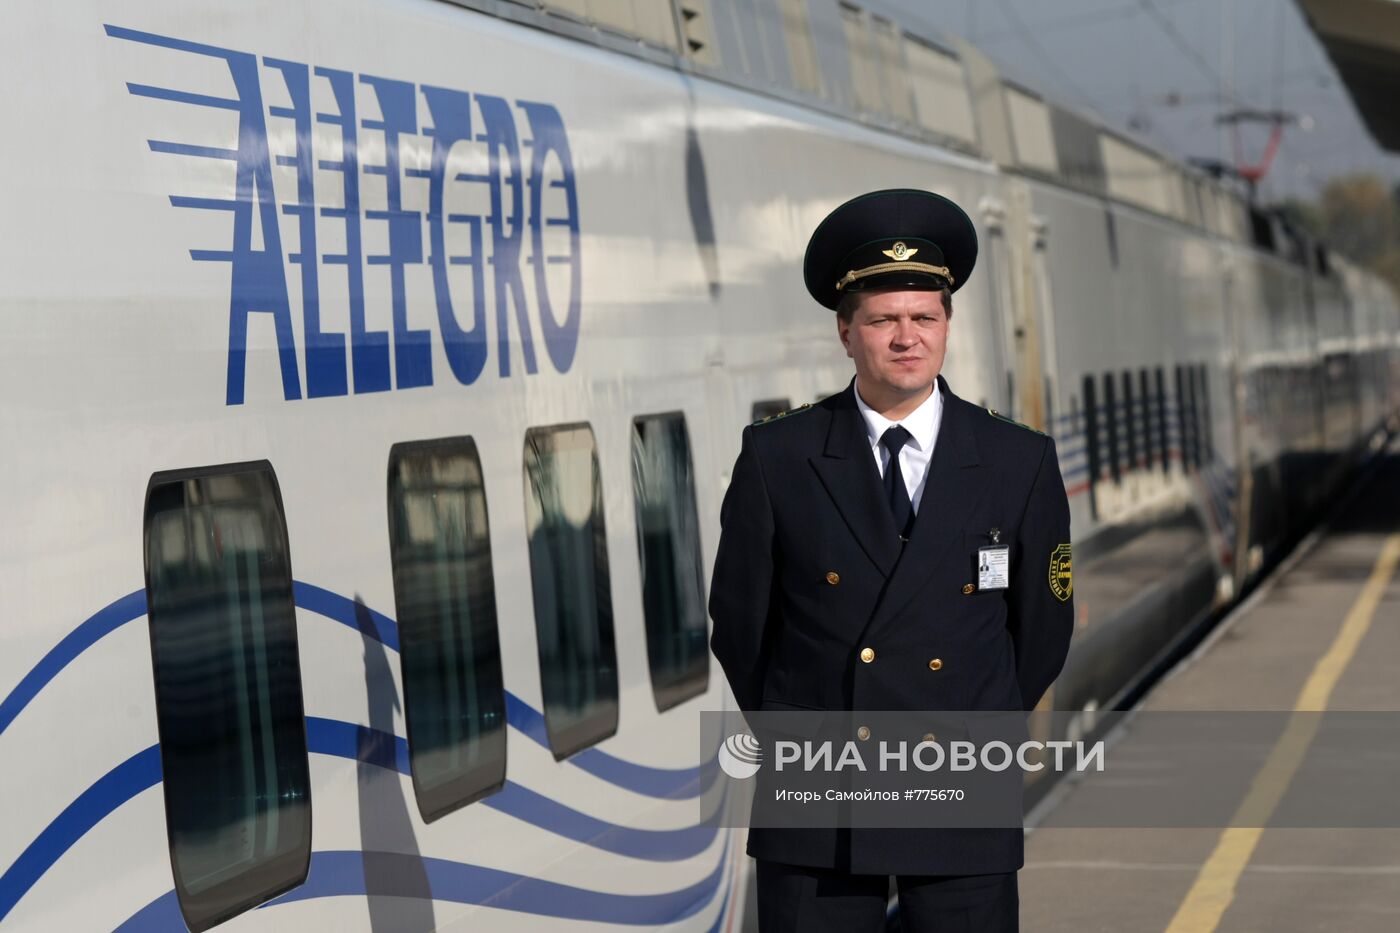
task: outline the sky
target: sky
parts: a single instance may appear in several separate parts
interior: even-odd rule
[[[1114,128],[1127,129],[1177,158],[1198,157],[1235,162],[1230,139],[1215,122],[1218,115],[1232,109],[1284,110],[1304,118],[1304,124],[1287,127],[1272,168],[1259,187],[1260,200],[1267,202],[1293,197],[1314,198],[1329,179],[1355,172],[1372,173],[1400,185],[1400,156],[1387,154],[1371,139],[1339,76],[1293,0],[885,0],[913,27],[969,39],[1011,76],[1054,100],[1092,113]],[[1240,128],[1240,148],[1244,163],[1259,161],[1270,131],[1259,123]],[[1233,103],[1222,102],[1222,76],[1233,86]]]

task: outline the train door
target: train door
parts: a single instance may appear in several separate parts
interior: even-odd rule
[[[1032,213],[1029,187],[1022,179],[1006,179],[1007,200],[985,199],[981,207],[988,240],[986,251],[990,260],[989,279],[993,293],[994,321],[992,341],[996,372],[1002,376],[998,391],[1000,405],[989,403],[1010,417],[1052,434],[1047,402],[1047,373],[1054,373],[1053,319],[1046,256],[1049,230],[1045,220]]]
[[[1244,347],[1246,343],[1236,256],[1217,245],[1225,323],[1230,345],[1225,374],[1229,392],[1229,411],[1233,447],[1235,490],[1233,499],[1235,539],[1232,543],[1231,562],[1232,566],[1231,595],[1242,591],[1250,575],[1249,558],[1252,539],[1254,481],[1250,440],[1246,430],[1248,390],[1246,380]]]
[[[985,279],[989,297],[989,313],[984,325],[991,375],[982,381],[986,392],[980,402],[1016,418],[1015,393],[1016,380],[1009,348],[1014,306],[1011,253],[1007,241],[1005,202],[998,198],[989,196],[983,198],[979,206],[986,240],[980,251],[982,262],[986,264]]]

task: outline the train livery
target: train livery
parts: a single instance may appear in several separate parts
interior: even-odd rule
[[[697,808],[708,770],[696,713],[734,703],[708,653],[704,607],[722,496],[744,423],[843,389],[851,375],[830,317],[805,296],[799,259],[814,223],[855,192],[899,185],[937,190],[969,208],[983,245],[976,275],[958,293],[944,372],[955,392],[1055,436],[1072,509],[1077,633],[1066,670],[1045,701],[1085,730],[1204,620],[1239,596],[1344,487],[1400,414],[1400,309],[1388,287],[1217,182],[1000,74],[974,47],[906,27],[880,4],[837,0],[260,0],[244,3],[12,3],[0,39],[3,222],[0,227],[0,586],[7,602],[0,647],[0,918],[5,929],[425,929],[471,923],[497,931],[621,926],[718,932],[742,926],[748,871],[741,831],[707,828]]]

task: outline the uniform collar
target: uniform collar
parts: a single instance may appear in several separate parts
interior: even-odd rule
[[[912,444],[921,451],[929,451],[934,443],[942,411],[942,395],[939,382],[935,381],[930,396],[905,418],[897,422],[889,420],[868,406],[860,396],[858,378],[854,382],[854,393],[856,404],[865,425],[870,444],[876,445],[887,429],[896,424],[902,425],[912,436]]]

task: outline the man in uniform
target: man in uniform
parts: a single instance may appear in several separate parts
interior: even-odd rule
[[[811,406],[748,426],[722,508],[722,532],[711,585],[712,646],[742,710],[1033,710],[1062,667],[1072,628],[1068,503],[1052,439],[956,397],[942,376],[954,291],[966,282],[978,252],[975,228],[957,204],[930,192],[898,188],[866,194],[838,207],[814,231],[803,262],[807,289],[820,304],[835,311],[838,335],[855,367],[855,379],[845,391]],[[1018,928],[1016,874],[1024,859],[1021,829],[752,828],[747,851],[758,860],[758,906],[762,931],[881,930],[890,876],[895,876],[905,931],[1013,931]]]

